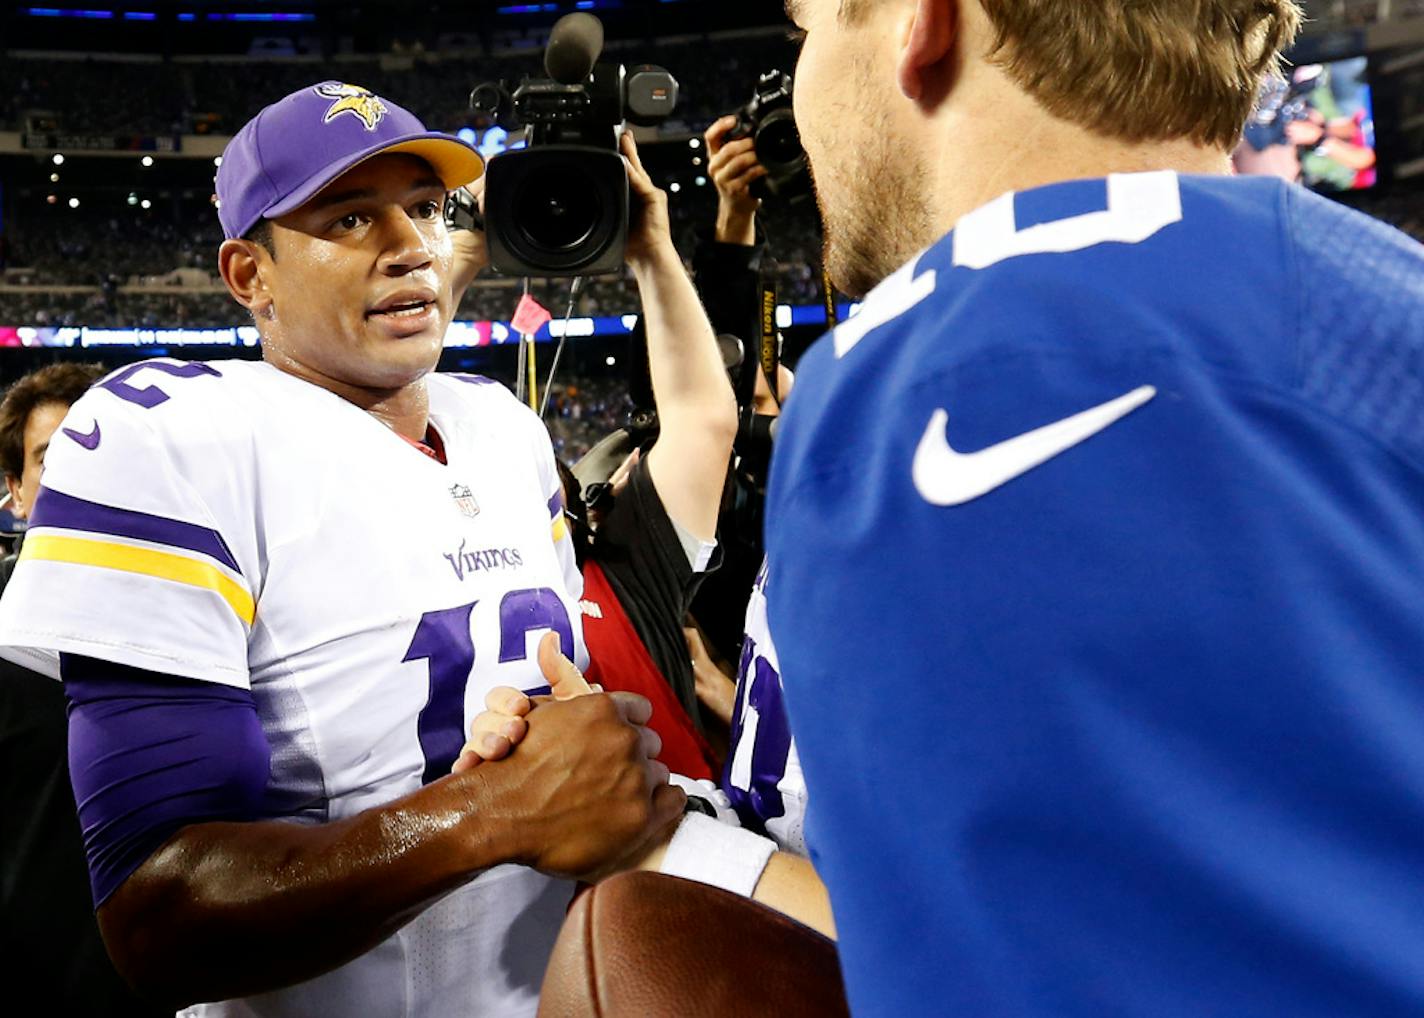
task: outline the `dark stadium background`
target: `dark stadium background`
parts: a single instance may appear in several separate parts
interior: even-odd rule
[[[258,355],[255,347],[146,344],[137,330],[231,328],[247,324],[214,275],[215,250],[221,236],[211,202],[214,160],[233,131],[265,104],[304,84],[332,77],[365,85],[412,109],[433,129],[483,133],[489,124],[468,109],[467,94],[480,81],[538,73],[549,28],[558,17],[575,9],[590,10],[605,20],[609,56],[628,64],[656,62],[676,74],[683,90],[677,114],[643,143],[644,161],[672,199],[675,238],[685,256],[713,218],[716,197],[694,144],[710,121],[746,102],[758,74],[773,67],[790,70],[796,56],[779,3],[678,0],[561,0],[538,3],[352,4],[286,0],[128,0],[110,3],[83,8],[0,7],[0,342],[20,343],[18,330],[89,327],[90,340],[119,344],[62,348],[15,345],[0,349],[0,385],[47,361],[70,357],[118,364],[154,354],[194,358]],[[1381,166],[1379,185],[1338,198],[1424,237],[1424,0],[1332,0],[1305,4],[1313,20],[1294,57],[1300,63],[1368,54]],[[626,335],[571,339],[556,395],[555,442],[570,456],[622,421],[629,358]],[[811,204],[766,213],[780,302],[798,308],[796,320],[819,316],[818,225]],[[621,275],[591,279],[578,303],[577,317],[620,317],[636,310],[636,295]],[[518,281],[491,279],[473,285],[460,309],[459,319],[507,321],[518,295]],[[441,367],[514,377],[512,345],[448,349]],[[535,280],[534,293],[556,314],[566,307],[567,282]],[[783,329],[789,361],[824,328],[810,323]]]

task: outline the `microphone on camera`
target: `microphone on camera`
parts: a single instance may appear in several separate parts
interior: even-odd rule
[[[545,54],[545,69],[550,78],[561,84],[572,85],[581,83],[587,79],[602,52],[604,41],[604,29],[599,19],[587,13],[578,12],[569,14],[559,19],[552,28]]]

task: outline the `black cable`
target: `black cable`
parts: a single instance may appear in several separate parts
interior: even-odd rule
[[[527,354],[525,338],[523,334],[515,330],[518,341],[517,372],[516,383],[516,395],[520,402],[526,402],[526,393]],[[528,297],[531,292],[531,278],[526,275],[523,279],[523,296]]]
[[[576,275],[571,282],[569,298],[560,339],[550,366],[540,411],[541,420],[546,416],[555,375],[563,351],[568,338],[569,325],[575,309],[576,301],[581,291],[584,277]]]

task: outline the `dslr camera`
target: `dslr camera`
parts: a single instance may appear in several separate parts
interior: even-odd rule
[[[632,68],[597,61],[603,48],[603,24],[590,14],[574,12],[554,25],[544,58],[548,79],[524,79],[511,94],[503,82],[480,85],[471,95],[471,106],[486,113],[505,130],[527,129],[527,147],[493,156],[485,169],[485,228],[492,267],[499,273],[518,276],[582,276],[617,270],[622,265],[628,233],[629,191],[625,165],[617,147],[620,130],[627,123],[653,127],[667,118],[675,106],[679,84],[667,70],[649,65]]]
[[[751,100],[736,112],[737,124],[727,136],[729,140],[751,137],[758,160],[768,171],[766,175],[753,182],[750,189],[754,197],[796,202],[810,196],[812,192],[809,165],[794,118],[792,106],[792,80],[790,75],[778,70],[772,70],[760,76]]]

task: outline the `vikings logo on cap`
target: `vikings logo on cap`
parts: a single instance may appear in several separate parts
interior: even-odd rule
[[[360,119],[368,131],[374,131],[387,112],[387,108],[383,101],[368,89],[348,84],[327,83],[314,87],[315,92],[323,97],[337,100],[327,109],[322,123],[329,123],[343,113],[350,113]]]

